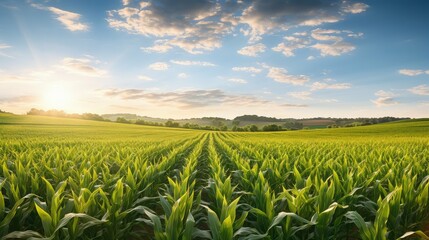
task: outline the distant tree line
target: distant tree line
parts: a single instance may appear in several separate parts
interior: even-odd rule
[[[251,124],[253,125],[250,125],[242,127],[233,126],[231,130],[233,131],[240,132],[256,132],[261,131],[265,132],[280,131],[284,131],[293,130],[283,127],[282,125],[272,124],[266,125],[261,128],[260,129],[257,125]],[[297,129],[292,129],[295,130]]]
[[[234,119],[234,120],[238,121],[242,121],[259,122],[282,122],[286,119],[280,119],[272,117],[268,117],[255,115],[242,115],[244,116],[239,116],[235,118]]]
[[[386,117],[383,117],[379,118],[343,118],[335,119],[335,124],[328,125],[327,128],[351,127],[371,125],[374,124],[393,122],[391,121],[407,120],[411,118],[406,118]]]
[[[77,113],[71,114],[66,113],[62,110],[57,110],[53,109],[49,110],[44,110],[33,108],[28,112],[27,111],[27,115],[35,115],[46,116],[59,117],[72,118],[89,120],[102,121],[111,121],[109,120],[104,118],[97,114],[91,113],[75,114]]]
[[[281,119],[252,115],[246,115],[237,117],[233,120],[231,130],[224,124],[228,119],[213,117],[204,117],[201,119],[211,121],[211,125],[202,126],[194,123],[187,123],[181,124],[171,119],[164,123],[160,122],[156,122],[146,121],[142,119],[129,120],[124,117],[117,117],[115,122],[119,123],[143,125],[154,126],[159,126],[175,128],[181,128],[207,130],[218,131],[227,131],[229,130],[237,132],[255,132],[262,131],[266,132],[296,130],[305,129],[302,123],[294,119]],[[349,127],[362,126],[388,122],[402,120],[411,119],[408,118],[382,117],[383,118],[310,118],[313,120],[332,120],[336,123],[327,126],[327,128]],[[100,115],[92,113],[74,114],[70,114],[66,113],[62,110],[58,110],[52,109],[47,111],[39,109],[33,108],[26,114],[31,115],[37,115],[46,116],[61,117],[110,122],[111,120],[104,118]],[[276,122],[276,124],[270,124],[260,127],[255,124],[239,127],[240,121],[267,122]],[[0,114],[5,112],[0,110]]]

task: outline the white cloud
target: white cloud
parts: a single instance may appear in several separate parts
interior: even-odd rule
[[[8,45],[3,43],[0,43],[0,56],[11,57],[2,51],[4,50],[2,49],[7,49],[12,47]]]
[[[356,3],[350,4],[346,2],[342,9],[343,11],[343,12],[355,14],[361,13],[367,10],[370,7],[366,4],[362,3]]]
[[[306,82],[307,82],[311,79],[307,76],[305,75],[289,75],[287,74],[287,70],[283,68],[271,67],[270,66],[267,76],[275,81],[283,83],[288,83],[294,85],[302,85]]]
[[[165,53],[169,51],[172,47],[172,46],[164,44],[156,44],[150,47],[141,47],[141,51],[142,49],[144,52],[153,53],[151,52],[161,53]]]
[[[400,69],[399,72],[400,74],[408,76],[415,76],[419,75],[424,74],[424,73],[429,74],[429,70],[427,71],[416,69]]]
[[[180,48],[192,54],[199,54],[216,49],[221,47],[223,38],[229,35],[235,36],[239,33],[249,37],[249,43],[256,43],[262,39],[263,35],[275,32],[281,32],[298,26],[316,26],[327,23],[333,23],[343,20],[347,14],[353,14],[365,11],[368,6],[362,3],[351,4],[347,1],[340,0],[328,1],[311,1],[304,3],[300,1],[270,1],[262,0],[242,1],[232,1],[194,0],[185,1],[169,0],[149,0],[141,1],[139,5],[135,3],[131,4],[131,0],[122,0],[123,6],[119,9],[108,11],[107,21],[110,27],[119,30],[132,34],[138,34],[149,37],[165,40],[164,47],[155,45],[146,51],[167,51],[168,46]],[[307,33],[299,32],[293,36],[307,36]]]
[[[189,75],[185,73],[179,73],[178,76],[178,78],[183,79],[185,79],[189,77]]]
[[[263,70],[262,69],[253,67],[233,67],[232,70],[235,71],[239,71],[253,73],[259,73]]]
[[[85,31],[89,29],[88,25],[82,22],[80,22],[81,15],[73,12],[63,10],[58,8],[52,7],[47,7],[46,9],[50,11],[56,15],[57,17],[56,19],[64,25],[68,30],[73,31]]]
[[[291,108],[304,108],[309,106],[305,104],[294,104],[287,103],[279,105],[282,107]]]
[[[154,80],[150,77],[144,75],[140,75],[139,74],[138,79],[145,81],[152,81]]]
[[[316,26],[325,23],[331,23],[340,21],[342,18],[340,11],[341,4],[332,4],[332,2],[327,2],[311,1],[304,4],[299,1],[277,1],[255,0],[244,10],[241,19],[241,23],[247,24],[250,29],[246,31],[251,40],[269,32],[289,29],[298,26]]]
[[[159,71],[163,71],[168,69],[169,67],[169,65],[167,63],[163,62],[156,62],[149,65],[149,67],[150,69]]]
[[[339,101],[336,99],[325,99],[323,100],[322,101],[322,102],[329,103],[334,103]]]
[[[214,64],[209,62],[199,61],[180,60],[179,60],[171,60],[170,62],[178,65],[193,66],[203,66],[207,67],[217,66]]]
[[[346,32],[348,37],[355,38],[360,38],[364,36],[364,33],[360,32],[359,33],[355,33],[350,31],[343,31]]]
[[[276,47],[272,48],[273,51],[282,52],[286,57],[290,57],[295,55],[295,50],[305,48],[311,48],[316,49],[320,51],[321,56],[339,56],[354,50],[356,47],[352,44],[344,41],[345,38],[350,37],[354,38],[359,37],[363,35],[363,33],[355,33],[349,30],[345,30],[325,29],[318,28],[311,31],[309,37],[307,32],[300,32],[292,34],[292,36],[285,36],[284,39],[285,41],[278,44]],[[315,58],[311,56],[306,59],[308,60],[312,60]]]
[[[305,91],[301,92],[292,92],[288,93],[288,95],[298,99],[307,100],[312,99],[311,96],[312,93],[308,91]]]
[[[342,32],[338,30],[328,29],[322,29],[318,28],[313,30],[312,30],[311,34],[312,38],[313,38],[320,41],[339,41],[343,40],[343,38],[339,36],[332,34],[339,34]]]
[[[140,2],[139,6],[140,4],[140,9],[142,9],[150,6],[152,4],[149,2],[144,1]]]
[[[351,84],[349,83],[337,83],[331,84],[324,82],[315,82],[311,85],[311,89],[312,91],[324,89],[335,89],[333,90],[347,89],[351,88]]]
[[[245,84],[247,83],[247,81],[243,79],[237,78],[231,78],[229,79],[228,80],[228,81],[236,83]]]
[[[311,47],[320,51],[321,56],[339,56],[346,53],[353,51],[356,47],[353,44],[342,41],[341,41],[330,44],[324,44],[318,43],[312,46]]]
[[[40,98],[35,96],[27,95],[24,95],[20,96],[5,98],[0,98],[0,103],[16,104],[25,103],[23,104],[28,104],[36,102],[40,100]]]
[[[396,94],[382,90],[380,90],[375,93],[375,96],[379,97],[375,100],[370,100],[378,107],[387,106],[391,105],[395,105],[399,103],[393,98],[397,95]]]
[[[221,40],[224,35],[232,32],[233,27],[232,23],[226,20],[220,21],[221,11],[221,5],[216,2],[208,0],[192,1],[184,2],[169,0],[158,0],[155,5],[150,1],[145,1],[140,4],[140,8],[125,7],[121,9],[109,11],[107,20],[110,27],[119,30],[123,30],[129,33],[167,39],[166,44],[171,46],[175,46],[193,54],[199,54],[205,51],[211,51],[217,48],[221,47]],[[209,19],[216,17],[216,22]]]
[[[307,60],[311,61],[317,59],[313,56],[309,56],[308,58],[307,56]]]
[[[428,85],[422,84],[424,85],[419,85],[409,89],[407,90],[414,94],[419,95],[427,95],[425,96],[429,95],[429,85]]]
[[[77,74],[83,75],[91,77],[102,77],[106,75],[108,71],[100,69],[92,65],[98,61],[87,58],[71,58],[69,57],[62,60],[60,65],[57,65],[57,67],[67,71],[67,72]]]
[[[1,43],[0,44],[0,49],[6,49],[11,47],[11,46]]]
[[[306,36],[309,34],[306,32],[296,32],[292,34],[295,36]]]
[[[283,38],[287,41],[285,42],[279,43],[276,47],[272,48],[272,50],[277,52],[281,52],[287,57],[295,56],[294,51],[297,49],[305,48],[310,44],[310,40],[308,39],[301,38],[292,36],[287,36]]]
[[[246,46],[236,52],[242,55],[254,57],[258,56],[259,53],[265,52],[266,47],[264,44],[260,43],[258,43],[258,44]]]
[[[221,90],[216,89],[214,90],[189,90],[169,92],[159,92],[137,89],[106,89],[101,91],[104,96],[109,98],[116,97],[122,100],[133,101],[142,101],[151,103],[157,105],[157,107],[162,106],[176,107],[180,109],[191,109],[212,106],[249,106],[264,106],[272,102],[252,96],[242,95],[237,95],[226,93]]]

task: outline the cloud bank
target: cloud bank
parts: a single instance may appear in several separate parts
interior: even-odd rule
[[[154,46],[141,48],[145,51],[163,53],[168,51],[173,47],[177,47],[189,53],[198,54],[216,49],[221,47],[223,38],[227,36],[240,33],[248,38],[250,45],[241,49],[239,53],[248,56],[255,56],[265,50],[264,46],[257,43],[266,35],[287,30],[295,27],[304,26],[316,27],[326,23],[332,23],[341,21],[349,15],[365,12],[369,6],[363,3],[340,0],[331,1],[309,0],[272,1],[260,0],[243,1],[239,0],[220,1],[206,0],[189,0],[185,1],[167,0],[150,0],[138,2],[124,0],[122,8],[109,11],[107,19],[109,27],[132,34],[136,34],[155,38]],[[323,54],[330,55],[350,51],[351,47],[344,43],[337,43],[328,50],[328,46],[316,45],[316,49],[324,49]],[[290,55],[290,51],[284,49],[288,46],[284,44],[276,47],[276,50]],[[296,44],[290,48],[299,48],[300,44]]]

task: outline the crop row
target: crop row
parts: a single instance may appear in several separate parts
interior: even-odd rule
[[[5,239],[222,239],[395,239],[416,236],[427,238],[424,234],[426,222],[429,218],[429,150],[427,142],[420,140],[374,142],[333,140],[321,142],[272,140],[247,134],[205,132],[185,137],[171,137],[166,141],[126,139],[122,141],[97,141],[64,139],[54,142],[43,138],[15,139],[0,142],[0,235]]]

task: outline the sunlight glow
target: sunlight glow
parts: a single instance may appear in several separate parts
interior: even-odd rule
[[[49,109],[59,109],[64,110],[69,109],[72,103],[72,98],[71,93],[64,87],[66,86],[58,85],[54,85],[56,86],[51,86],[47,88],[43,94],[43,106]]]

